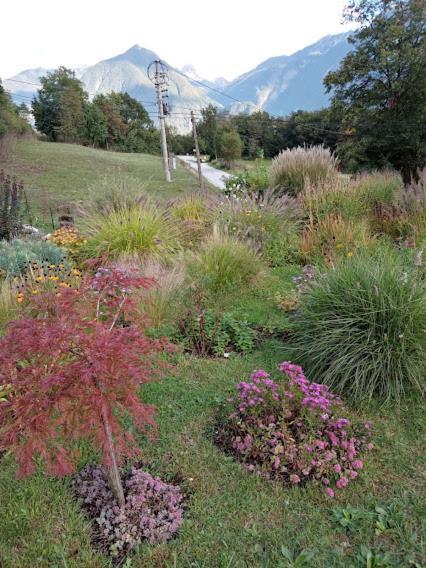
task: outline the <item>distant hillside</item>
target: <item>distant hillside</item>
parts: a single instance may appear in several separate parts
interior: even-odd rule
[[[229,82],[222,78],[211,81],[203,80],[191,65],[186,65],[181,71],[169,65],[169,100],[174,114],[168,117],[169,124],[181,131],[190,130],[189,109],[198,110],[210,104],[229,109],[231,113],[250,112],[260,107],[273,115],[286,115],[297,109],[314,110],[327,106],[328,99],[323,86],[323,77],[331,70],[337,68],[340,62],[350,49],[348,42],[349,33],[327,36],[315,43],[289,56],[279,56],[268,59],[252,70]],[[125,52],[88,67],[76,69],[76,74],[83,82],[91,97],[97,94],[113,91],[126,92],[144,104],[149,111],[155,111],[155,94],[153,86],[146,73],[147,66],[155,59],[160,59],[159,55],[138,45],[135,45]],[[16,102],[28,102],[37,89],[34,85],[49,70],[41,68],[26,70],[4,82],[6,88],[12,92]],[[232,98],[242,101],[233,103]],[[200,85],[200,81],[207,86]]]
[[[286,115],[298,109],[315,110],[328,105],[328,99],[323,86],[323,78],[329,71],[337,68],[340,62],[350,50],[350,46],[347,40],[350,33],[326,36],[317,42],[289,56],[281,56],[268,59],[255,68],[232,81],[223,91],[229,95],[244,102],[251,102],[273,115]],[[234,103],[231,108],[232,112],[253,111],[253,105]]]

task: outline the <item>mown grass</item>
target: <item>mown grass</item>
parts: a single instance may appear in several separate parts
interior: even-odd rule
[[[236,356],[229,359],[200,359],[178,356],[174,369],[160,382],[144,386],[143,399],[157,405],[159,430],[156,443],[141,440],[146,468],[170,480],[178,479],[189,496],[184,527],[174,541],[153,547],[141,546],[132,557],[129,566],[146,567],[192,566],[197,567],[265,567],[287,566],[281,548],[286,547],[295,552],[310,548],[315,554],[310,566],[363,566],[356,559],[362,543],[375,551],[389,551],[400,566],[409,566],[410,559],[420,565],[426,560],[423,549],[425,509],[422,462],[425,416],[419,401],[410,400],[397,410],[370,406],[361,416],[374,421],[376,448],[370,456],[360,479],[333,501],[327,499],[320,488],[285,488],[246,472],[230,457],[223,454],[211,441],[216,413],[238,382],[254,368],[274,369],[277,363],[289,356],[282,343],[270,341],[263,344],[262,349],[248,356]],[[23,481],[15,479],[15,465],[9,455],[2,459],[0,474],[0,565],[5,568],[45,566],[109,566],[108,561],[93,551],[90,545],[90,528],[70,493],[68,480],[49,479],[40,473]],[[367,512],[378,506],[394,506],[393,523],[381,534],[376,536],[374,521],[365,519],[354,532],[343,532],[333,519],[332,509],[349,505]],[[86,451],[85,460],[93,459]]]
[[[56,222],[57,208],[87,198],[88,188],[92,188],[90,195],[91,199],[100,198],[99,193],[106,189],[98,181],[107,175],[119,175],[121,179],[130,189],[135,194],[145,191],[157,197],[166,199],[184,194],[197,188],[197,179],[178,164],[176,170],[172,172],[173,181],[169,183],[165,182],[160,157],[144,154],[133,154],[113,152],[69,144],[58,144],[25,139],[18,141],[7,160],[0,165],[9,173],[23,180],[29,202],[33,225],[51,228],[51,209]]]

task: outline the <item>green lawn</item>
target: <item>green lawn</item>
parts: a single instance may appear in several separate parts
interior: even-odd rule
[[[216,415],[237,384],[255,368],[276,369],[278,362],[292,358],[284,342],[272,338],[263,340],[257,351],[247,356],[233,355],[229,358],[204,359],[176,354],[173,368],[161,381],[144,386],[141,395],[144,400],[157,406],[159,430],[156,444],[140,439],[146,469],[168,480],[179,480],[188,497],[184,526],[174,541],[152,547],[144,545],[132,555],[130,567],[196,567],[215,568],[287,567],[282,547],[287,548],[297,556],[301,550],[311,550],[315,556],[306,566],[326,568],[368,566],[358,558],[363,544],[376,553],[388,552],[399,567],[420,566],[426,561],[424,546],[425,499],[424,484],[424,461],[425,415],[421,401],[412,399],[402,404],[400,408],[371,406],[361,412],[349,407],[349,413],[374,422],[374,442],[376,447],[366,459],[366,466],[359,478],[334,500],[327,499],[320,487],[288,488],[274,482],[269,482],[247,472],[214,445],[212,438]],[[6,454],[0,463],[0,565],[6,568],[49,567],[104,567],[109,565],[106,559],[92,550],[90,543],[90,526],[71,496],[68,480],[46,478],[40,471],[32,478],[16,480],[14,460]],[[296,268],[276,269],[266,287],[251,293],[235,294],[229,309],[264,329],[279,330],[287,327],[288,316],[275,308],[274,292],[288,287]],[[341,509],[349,505],[356,508],[363,518],[349,532],[341,528],[333,517],[333,508]],[[81,464],[96,460],[95,456],[84,449]],[[374,509],[384,507],[385,515],[380,519]],[[376,523],[384,519],[383,527]]]
[[[113,152],[85,147],[78,145],[43,142],[35,140],[22,140],[17,142],[16,147],[9,162],[1,165],[7,172],[23,180],[28,197],[32,219],[35,225],[50,228],[51,209],[55,220],[59,207],[92,197],[98,197],[107,187],[109,180],[118,180],[123,181],[131,194],[138,194],[145,191],[161,198],[172,198],[197,188],[197,179],[178,164],[177,169],[172,172],[173,181],[169,183],[165,182],[160,157],[143,154],[133,154]]]
[[[216,410],[239,381],[254,368],[265,367],[270,369],[287,356],[281,344],[269,342],[259,351],[247,357],[235,357],[229,360],[201,360],[190,357],[179,357],[174,371],[160,382],[144,387],[143,398],[158,406],[159,435],[156,444],[142,442],[148,469],[168,479],[179,478],[189,495],[184,526],[174,541],[153,547],[143,546],[132,557],[131,567],[267,567],[286,566],[281,550],[283,546],[295,552],[311,548],[315,557],[307,566],[324,567],[368,566],[355,560],[363,543],[374,551],[384,550],[391,553],[400,566],[421,566],[425,559],[422,555],[422,522],[425,518],[424,481],[421,471],[424,431],[423,417],[412,401],[398,410],[370,408],[363,416],[374,419],[376,448],[368,459],[366,468],[358,480],[336,500],[330,502],[319,488],[284,488],[277,483],[265,481],[249,473],[215,447],[210,438]],[[107,566],[108,562],[90,548],[90,528],[70,494],[68,480],[47,479],[40,473],[30,479],[16,480],[14,462],[7,456],[2,459],[0,474],[0,563],[3,568]],[[345,507],[349,504],[367,513],[382,505],[388,513],[389,524],[381,534],[375,534],[376,518],[366,519],[352,532],[340,531],[332,516],[332,509]]]

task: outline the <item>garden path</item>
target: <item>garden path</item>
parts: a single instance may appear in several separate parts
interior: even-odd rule
[[[220,189],[225,189],[225,180],[232,176],[230,174],[218,169],[211,166],[205,163],[201,163],[201,168],[203,177],[211,184]],[[197,171],[197,162],[195,157],[188,155],[177,156],[177,158],[189,166],[193,170]]]

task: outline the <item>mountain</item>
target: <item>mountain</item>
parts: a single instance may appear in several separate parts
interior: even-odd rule
[[[322,81],[327,72],[336,68],[350,49],[348,41],[349,33],[327,36],[315,43],[291,55],[269,58],[252,70],[229,82],[222,78],[211,81],[202,79],[191,65],[186,65],[180,70],[168,65],[169,83],[168,92],[171,111],[167,121],[181,133],[190,130],[189,109],[198,110],[210,104],[228,109],[231,113],[250,112],[260,108],[274,115],[286,115],[297,109],[314,110],[327,106],[328,100]],[[123,53],[90,66],[75,69],[77,75],[82,81],[90,96],[111,91],[126,92],[143,103],[153,116],[155,112],[155,89],[147,74],[147,67],[153,61],[160,58],[157,54],[138,45],[135,45]],[[48,69],[39,68],[26,70],[4,81],[5,87],[10,90],[16,102],[29,102],[36,91],[40,76],[44,75]]]
[[[138,45],[134,45],[126,52],[86,68],[80,77],[91,97],[97,94],[113,91],[126,91],[134,98],[141,101],[150,112],[155,110],[155,92],[154,87],[147,74],[147,68],[151,62],[160,58],[157,54]],[[180,131],[184,131],[190,129],[189,114],[189,109],[198,110],[216,102],[207,93],[205,89],[198,86],[172,66],[167,64],[169,80],[168,93],[169,97],[168,101],[172,112],[168,119],[169,124],[175,127]]]
[[[323,78],[331,70],[336,69],[351,47],[347,40],[351,32],[327,36],[315,43],[289,56],[281,56],[270,58],[263,62],[254,69],[238,77],[225,87],[224,93],[243,102],[231,105],[231,112],[251,112],[257,108],[261,108],[273,115],[282,116],[299,109],[308,110],[316,110],[328,105],[329,100],[323,85]]]
[[[200,82],[206,85],[212,89],[220,89],[222,90],[231,82],[223,77],[219,77],[212,81],[202,78],[197,72],[193,65],[188,64],[184,66],[179,70],[192,80],[196,82]]]

